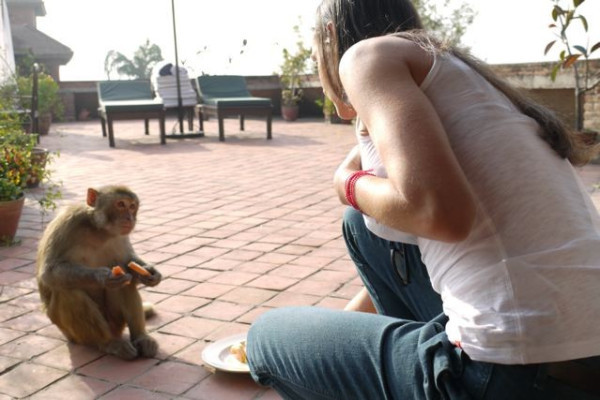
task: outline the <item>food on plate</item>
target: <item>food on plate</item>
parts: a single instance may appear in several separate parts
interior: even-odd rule
[[[229,351],[236,359],[242,363],[247,363],[246,348],[246,342],[245,340],[231,346],[229,350]]]
[[[128,267],[132,270],[140,275],[146,276],[150,276],[151,275],[150,272],[140,265],[133,261],[132,261],[128,263]]]

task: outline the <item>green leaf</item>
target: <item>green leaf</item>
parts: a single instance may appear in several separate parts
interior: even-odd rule
[[[557,64],[556,63],[552,69],[551,74],[551,80],[555,82],[559,69],[560,71],[561,65],[562,64],[558,63]]]
[[[580,52],[584,57],[587,57],[587,49],[585,47],[578,45],[574,45],[573,48]]]
[[[545,49],[544,51],[544,55],[548,55],[547,54],[552,47],[556,42],[556,40],[553,41],[547,44]]]
[[[591,48],[589,52],[589,54],[590,54],[599,49],[600,47],[600,42],[599,42],[595,44],[591,47]]]
[[[587,20],[584,16],[580,15],[579,17],[581,21],[585,31],[587,32],[588,30],[588,24]]]
[[[586,0],[573,0],[573,4],[575,8],[576,8],[584,2]]]
[[[561,61],[565,60],[566,56],[566,51],[564,50],[562,50],[559,55],[559,57]]]
[[[552,11],[552,17],[555,22],[557,21],[559,14],[562,14],[563,12],[561,8],[557,5],[555,5]]]

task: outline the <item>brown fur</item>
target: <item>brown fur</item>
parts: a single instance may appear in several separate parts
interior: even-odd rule
[[[156,353],[158,346],[155,340],[148,335],[145,328],[144,308],[137,287],[138,282],[152,287],[161,281],[160,273],[137,257],[132,247],[128,236],[135,226],[139,202],[137,196],[127,188],[119,186],[108,186],[98,190],[88,189],[88,205],[75,205],[64,209],[48,226],[39,244],[37,260],[37,278],[41,300],[48,316],[70,341],[81,344],[95,346],[101,350],[125,359],[132,359],[138,356],[153,357]],[[136,261],[151,272],[151,277],[142,277],[128,270],[125,266],[131,261]],[[119,264],[127,273],[120,276],[113,276],[110,268]],[[130,341],[121,338],[126,325],[129,329]]]

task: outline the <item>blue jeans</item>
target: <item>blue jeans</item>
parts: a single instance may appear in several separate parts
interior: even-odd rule
[[[447,319],[443,313],[441,299],[432,288],[417,246],[386,241],[373,235],[365,226],[361,214],[349,208],[344,217],[344,236],[350,255],[380,314],[341,311],[310,307],[292,307],[273,310],[262,315],[250,328],[247,344],[248,360],[252,376],[258,382],[272,387],[285,399],[321,400],[438,399],[558,399],[597,399],[547,377],[545,365],[502,365],[473,361],[461,350],[449,342],[444,329]]]

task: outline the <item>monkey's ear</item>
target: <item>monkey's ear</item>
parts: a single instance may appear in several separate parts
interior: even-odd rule
[[[96,202],[98,195],[98,191],[92,188],[88,188],[87,193],[87,205],[91,207],[95,207]]]

